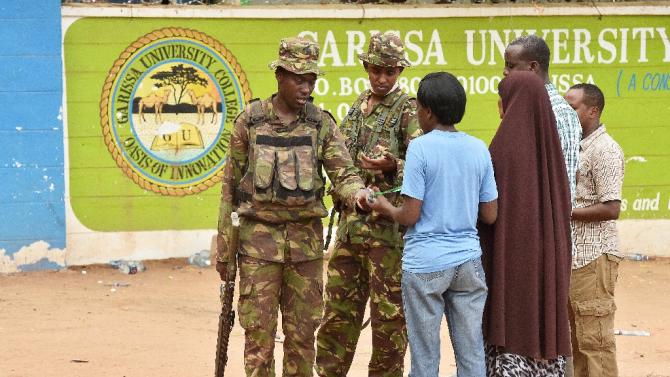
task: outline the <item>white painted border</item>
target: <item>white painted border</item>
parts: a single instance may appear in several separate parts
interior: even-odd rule
[[[649,219],[628,219],[617,221],[617,228],[619,235],[619,250],[624,253],[639,253],[654,256],[670,257],[670,219],[657,219],[653,220]]]
[[[146,5],[110,6],[95,5],[75,6],[62,6],[61,11],[62,17],[127,17],[150,18],[243,18],[266,19],[368,19],[391,18],[438,18],[461,17],[499,17],[522,16],[591,16],[654,15],[670,15],[670,5],[659,5],[660,1],[647,4],[625,5],[597,3],[597,9],[590,3],[568,6],[562,5],[540,4],[533,6],[503,5],[490,6],[474,6],[406,5],[402,6],[396,5],[383,6],[363,5],[344,6],[340,5],[324,5],[242,6],[212,6],[208,7],[194,6],[168,6]]]

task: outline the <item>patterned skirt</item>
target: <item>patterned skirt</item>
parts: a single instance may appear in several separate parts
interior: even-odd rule
[[[565,377],[565,368],[566,362],[565,357],[561,356],[555,359],[548,360],[536,359],[510,353],[504,353],[501,348],[492,345],[486,344],[485,348],[486,354],[487,377]]]

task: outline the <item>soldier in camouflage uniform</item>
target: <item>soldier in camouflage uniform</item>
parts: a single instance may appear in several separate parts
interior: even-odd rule
[[[298,38],[281,40],[278,59],[270,64],[278,83],[278,91],[266,100],[252,100],[235,121],[231,137],[228,159],[224,168],[217,249],[217,270],[225,281],[227,263],[237,251],[240,277],[238,311],[239,321],[245,332],[245,370],[247,376],[275,376],[273,351],[279,307],[282,312],[284,339],[283,376],[312,376],[315,353],[314,345],[315,333],[322,313],[323,269],[322,257],[323,239],[322,218],[328,214],[322,200],[324,192],[324,170],[334,185],[337,195],[343,198],[348,207],[365,206],[366,190],[345,147],[344,139],[331,116],[311,103],[310,98],[319,71],[317,64],[319,47],[313,42]],[[231,225],[230,214],[233,209],[240,215],[239,250],[228,250],[228,237]]]
[[[361,331],[365,307],[370,297],[370,316],[372,331],[372,354],[369,366],[369,376],[402,376],[404,359],[407,343],[406,327],[402,307],[400,282],[401,270],[402,232],[396,223],[375,213],[365,215],[342,207],[337,232],[337,240],[328,265],[328,276],[324,317],[317,338],[317,372],[319,376],[338,377],[346,376],[351,364],[358,339]],[[404,67],[411,65],[405,58],[403,45],[397,33],[372,35],[367,53],[359,54],[370,79],[371,88],[360,95],[339,127],[347,138],[347,146],[365,183],[379,187],[382,192],[401,185],[405,153],[410,140],[420,133],[416,117],[416,102],[395,85]],[[385,196],[394,203],[400,202],[399,194],[391,193]]]

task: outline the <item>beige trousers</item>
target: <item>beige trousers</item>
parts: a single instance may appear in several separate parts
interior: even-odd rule
[[[616,360],[616,349],[614,333],[614,316],[616,309],[614,298],[614,292],[618,274],[618,268],[621,258],[608,254],[604,254],[584,267],[572,271],[570,289],[569,312],[573,353],[572,363],[575,377],[612,377],[618,375]]]

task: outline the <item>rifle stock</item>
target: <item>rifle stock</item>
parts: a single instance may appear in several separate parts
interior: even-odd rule
[[[231,217],[232,223],[231,232],[229,240],[229,249],[232,254],[231,258],[227,264],[227,272],[226,281],[221,283],[220,288],[220,296],[222,308],[219,318],[219,323],[215,364],[215,377],[223,377],[228,358],[227,353],[230,333],[234,325],[235,312],[233,306],[233,301],[237,268],[237,253],[239,237],[239,218],[237,212],[232,212]]]

